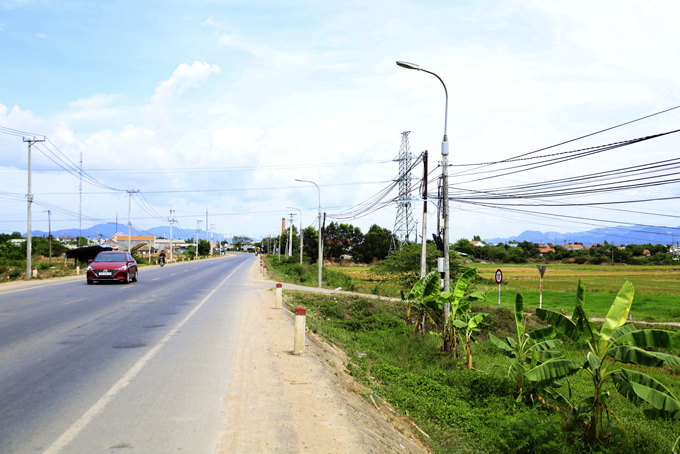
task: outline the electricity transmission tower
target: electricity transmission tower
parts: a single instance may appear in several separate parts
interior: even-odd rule
[[[399,187],[399,194],[397,200],[397,211],[390,250],[391,251],[402,249],[404,243],[416,240],[417,236],[413,214],[411,201],[412,181],[411,172],[413,160],[413,156],[410,151],[410,147],[408,138],[410,131],[402,132],[402,139],[399,154],[397,159],[399,163],[399,173],[398,177]]]

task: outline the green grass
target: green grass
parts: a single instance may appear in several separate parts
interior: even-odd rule
[[[420,438],[437,453],[596,453],[632,453],[640,454],[669,452],[680,431],[680,423],[676,421],[645,420],[641,407],[636,407],[615,393],[612,385],[606,390],[613,391],[609,407],[621,421],[626,432],[621,429],[616,419],[611,417],[611,436],[605,440],[591,444],[582,440],[586,417],[572,415],[568,408],[549,402],[545,405],[533,398],[518,399],[514,389],[514,377],[508,377],[508,362],[487,339],[487,333],[492,332],[500,338],[514,334],[514,323],[510,309],[488,308],[489,314],[478,343],[473,345],[474,370],[463,370],[454,358],[440,353],[441,337],[436,334],[427,334],[423,337],[412,335],[412,328],[404,326],[404,303],[337,295],[308,294],[303,292],[285,291],[285,302],[291,307],[299,305],[307,307],[308,328],[345,350],[349,356],[348,370],[352,376],[371,390],[379,402],[383,399],[398,412],[409,417],[432,438]],[[644,371],[663,383],[676,395],[680,395],[678,368],[644,369]],[[569,378],[574,393],[580,398],[589,397],[592,386],[584,372]],[[572,359],[581,360],[587,351],[582,345],[566,341],[560,350]],[[529,330],[541,324],[535,317],[529,317]],[[573,301],[564,308],[570,311],[573,306]]]

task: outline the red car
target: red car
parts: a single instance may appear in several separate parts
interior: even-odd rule
[[[131,281],[136,282],[138,277],[138,270],[136,261],[128,252],[120,251],[103,251],[98,254],[93,261],[90,262],[87,271],[87,284],[92,284],[97,281],[118,281],[128,283]]]

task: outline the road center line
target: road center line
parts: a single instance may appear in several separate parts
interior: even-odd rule
[[[130,383],[142,369],[194,315],[221,286],[247,261],[244,261],[226,277],[181,321],[155,346],[150,350],[130,369],[104,395],[50,446],[45,450],[43,454],[58,454],[72,441],[76,438],[81,431],[95,419],[116,396],[119,392],[129,385]]]
[[[82,301],[86,299],[87,298],[83,298],[79,299],[67,302],[62,304],[62,305],[66,305],[80,301]]]
[[[154,278],[156,279],[152,279],[152,281],[158,280],[161,278]]]

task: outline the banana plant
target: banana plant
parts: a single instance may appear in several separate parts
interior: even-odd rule
[[[473,366],[471,344],[474,340],[474,334],[480,331],[478,327],[482,321],[489,314],[481,313],[473,314],[469,312],[469,302],[468,304],[459,306],[459,310],[466,308],[465,312],[459,313],[457,317],[452,319],[452,324],[460,333],[461,340],[464,346],[467,362],[467,369],[472,370]]]
[[[448,292],[441,292],[438,298],[438,302],[442,305],[449,304],[449,318],[445,321],[443,337],[443,343],[442,350],[448,352],[453,351],[456,357],[459,358],[459,347],[458,342],[457,329],[453,322],[461,314],[469,311],[469,306],[466,311],[459,311],[461,305],[473,301],[486,299],[486,295],[482,292],[474,292],[466,296],[465,293],[470,282],[478,273],[477,269],[471,268],[461,275],[458,280],[452,291]]]
[[[537,316],[551,324],[559,332],[572,339],[586,344],[589,350],[581,362],[562,359],[548,361],[528,371],[524,376],[529,380],[539,382],[561,378],[582,370],[592,379],[593,395],[583,400],[579,406],[580,412],[591,412],[591,418],[587,428],[589,439],[599,439],[605,435],[603,427],[603,412],[613,413],[605,404],[609,394],[602,391],[604,384],[611,378],[618,392],[636,404],[645,402],[652,406],[644,410],[647,416],[680,419],[680,402],[663,384],[644,373],[622,367],[621,364],[633,364],[647,367],[680,366],[680,357],[647,349],[680,349],[680,332],[651,329],[637,330],[633,324],[625,324],[634,296],[634,288],[630,281],[625,282],[609,310],[599,332],[585,310],[585,287],[579,279],[577,291],[576,305],[571,319],[559,313],[543,309],[536,309]]]
[[[546,361],[561,357],[560,353],[554,349],[562,344],[561,340],[555,339],[556,333],[554,327],[550,326],[526,332],[524,312],[524,300],[522,295],[518,293],[516,297],[514,314],[517,338],[507,337],[503,341],[489,332],[489,340],[502,351],[510,360],[509,375],[513,371],[517,374],[516,381],[517,394],[522,395],[524,377],[527,371]]]
[[[407,313],[407,325],[410,323],[412,313],[415,314],[416,324],[415,323],[414,333],[419,332],[424,333],[424,325],[426,317],[434,324],[431,313],[441,310],[441,303],[438,301],[441,291],[439,284],[439,272],[433,271],[417,282],[408,294],[401,293],[402,300],[408,302]]]

